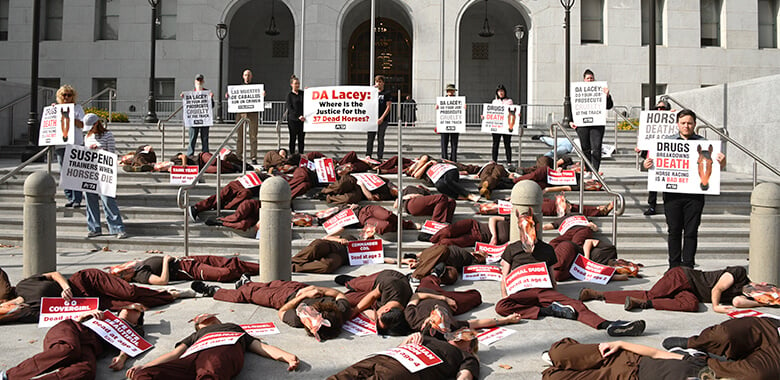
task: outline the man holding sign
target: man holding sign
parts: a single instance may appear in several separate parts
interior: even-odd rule
[[[249,156],[253,165],[257,163],[257,154],[258,110],[262,110],[264,102],[265,92],[263,84],[253,84],[253,74],[251,70],[247,69],[242,72],[242,83],[238,86],[229,86],[227,96],[229,103],[229,112],[238,112],[238,119],[246,117],[249,121],[249,127],[248,131],[251,149]],[[244,143],[244,135],[239,133],[237,137],[237,144],[236,151],[237,155],[243,159]]]
[[[189,144],[187,148],[187,155],[192,156],[195,151],[195,146],[199,133],[201,138],[202,148],[202,152],[209,152],[209,145],[208,141],[209,133],[209,128],[213,123],[212,119],[213,95],[208,89],[204,87],[204,74],[197,74],[194,81],[194,90],[180,93],[183,100],[183,121],[189,130]]]

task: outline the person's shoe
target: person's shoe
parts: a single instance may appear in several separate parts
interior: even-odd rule
[[[192,206],[190,206],[190,218],[192,222],[197,222],[197,219],[198,211],[194,205]]]
[[[577,319],[577,313],[573,306],[568,305],[564,305],[557,302],[553,302],[550,306],[551,314],[554,317],[573,320]]]
[[[678,348],[687,349],[688,347],[688,338],[684,337],[668,337],[663,340],[662,345],[665,349],[669,350],[676,347]]]
[[[552,366],[554,365],[549,354],[549,351],[544,351],[541,356],[542,361],[544,361],[547,365]]]
[[[215,217],[208,217],[204,222],[205,225],[210,226],[223,226],[223,222],[219,220]]]
[[[581,301],[599,300],[603,300],[604,298],[603,292],[600,292],[596,290],[588,288],[582,288],[580,291],[578,299]]]
[[[80,202],[74,202],[73,204],[73,208],[76,209],[81,208],[82,206]]]
[[[585,172],[584,177],[584,179],[593,179],[593,174],[590,172]]]
[[[441,278],[444,273],[446,269],[445,263],[443,262],[438,262],[433,268],[431,274],[437,277]]]
[[[235,283],[235,289],[239,289],[242,286],[248,283],[252,282],[250,277],[247,273],[243,273],[239,279]]]
[[[191,298],[195,298],[197,294],[196,293],[193,289],[186,289],[182,290],[173,288],[175,289],[171,289],[172,292],[176,294],[176,298],[178,299]]]
[[[539,141],[544,135],[540,134],[539,135],[535,135],[530,138],[535,141]]]
[[[656,208],[652,206],[650,206],[645,210],[643,214],[647,216],[656,215]]]
[[[98,231],[89,231],[87,235],[87,238],[90,238],[97,237],[102,235],[102,233]]]
[[[714,369],[713,371],[709,366],[704,366],[699,372],[697,376],[698,379],[703,380],[715,380],[719,378],[715,375]]]
[[[430,240],[433,235],[426,233],[422,232],[418,234],[417,240],[419,241],[426,242],[430,242]]]
[[[119,239],[125,239],[129,236],[128,235],[126,232],[122,231],[122,232],[117,233],[116,238]]]
[[[643,309],[647,309],[647,301],[642,299],[633,297],[627,296],[624,304],[624,308],[627,312],[628,311],[638,308]]]
[[[202,294],[206,297],[213,297],[215,293],[221,287],[213,285],[207,285],[202,281],[193,281],[191,285],[191,290],[198,293]]]
[[[356,277],[348,275],[338,275],[334,278],[334,282],[345,287],[347,282],[356,278]]]
[[[67,208],[72,208],[74,204],[74,202],[69,202],[65,204],[64,207]]]
[[[607,328],[607,332],[609,336],[639,336],[644,332],[646,325],[644,320],[639,320],[635,321],[615,321],[610,324]]]
[[[257,159],[252,159],[251,161],[252,165],[256,165],[258,164]]]

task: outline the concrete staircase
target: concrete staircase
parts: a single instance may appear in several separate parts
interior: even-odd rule
[[[170,185],[167,173],[127,173],[120,170],[117,198],[130,238],[120,241],[111,236],[87,239],[85,208],[71,209],[62,207],[65,201],[61,191],[57,192],[58,245],[73,248],[127,250],[158,250],[175,253],[183,252],[183,211],[175,205],[178,186]],[[643,215],[646,196],[646,176],[635,169],[635,133],[620,131],[618,135],[618,150],[611,159],[603,160],[602,169],[610,186],[625,195],[627,211],[619,218],[617,244],[623,258],[666,255],[666,226],[661,205],[658,216],[647,217]],[[699,256],[743,255],[748,252],[751,179],[746,175],[723,172],[721,196],[708,197],[699,234]],[[255,255],[259,247],[253,232],[243,232],[221,227],[213,227],[190,223],[190,254],[228,254],[237,252]],[[23,181],[33,170],[45,170],[45,164],[34,164],[0,186],[0,244],[22,245]],[[365,148],[365,133],[309,133],[306,137],[306,151],[320,151],[328,155],[341,156],[352,149],[362,155]],[[138,145],[151,144],[157,149],[159,158],[160,134],[155,126],[142,124],[114,124],[110,127],[116,138],[118,151],[123,153],[135,150]],[[410,157],[426,153],[439,157],[439,138],[427,127],[403,128],[404,155]],[[480,164],[490,159],[491,137],[474,129],[460,136],[459,157],[464,162]],[[549,150],[546,146],[529,138],[543,131],[528,129],[523,139],[523,165],[531,165],[536,156]],[[321,227],[295,228],[293,232],[293,253],[325,233]],[[259,137],[259,156],[277,147],[277,136],[273,125],[263,125]],[[166,134],[166,158],[181,150],[181,125],[169,125]],[[205,182],[197,185],[190,195],[193,203],[214,193],[215,175],[206,175]],[[325,202],[303,197],[292,202],[296,211],[311,212],[328,207]],[[421,250],[429,244],[416,241],[417,231],[408,231],[403,234],[403,251],[414,252]],[[475,215],[476,208],[471,203],[459,201],[455,219],[472,218],[487,220],[484,216]],[[211,127],[210,139],[212,151],[223,140],[231,126],[226,124]],[[585,192],[585,203],[592,205],[607,203],[610,199],[604,192]],[[385,157],[391,157],[396,149],[396,129],[392,126],[387,132]],[[597,235],[607,237],[611,235],[612,217],[593,218],[602,230]],[[397,237],[384,235],[387,255],[395,256]],[[18,159],[0,160],[0,176],[18,165]],[[493,199],[509,197],[509,189],[494,192]],[[468,189],[476,191],[476,179],[465,179]],[[612,131],[609,126],[605,143],[615,144]],[[282,147],[287,145],[287,132],[282,126]],[[551,240],[557,233],[553,231],[544,233],[544,240]],[[223,185],[238,175],[228,174],[223,177]],[[420,182],[405,177],[404,185]],[[569,200],[577,202],[577,194],[568,194]],[[391,208],[393,202],[381,202],[384,207]],[[421,223],[426,218],[411,218]],[[504,158],[502,146],[499,159]]]

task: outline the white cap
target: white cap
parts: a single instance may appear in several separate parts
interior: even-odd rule
[[[83,132],[87,132],[100,120],[99,116],[93,113],[89,113],[84,116],[82,120],[83,124]]]

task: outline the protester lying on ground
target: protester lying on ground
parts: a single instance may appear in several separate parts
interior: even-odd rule
[[[396,232],[398,225],[398,216],[380,205],[366,205],[364,206],[353,204],[349,206],[353,211],[358,219],[358,223],[353,225],[366,229],[360,239],[369,239],[373,237],[375,233],[380,235],[390,232]],[[417,224],[409,220],[403,220],[403,229],[415,230],[420,228]],[[343,232],[344,228],[340,228],[332,232],[331,235]]]
[[[119,164],[123,169],[124,171],[131,172],[143,172],[154,171],[157,160],[156,154],[151,145],[142,145],[137,148],[135,152],[129,153],[121,157]]]
[[[259,264],[241,260],[237,257],[228,257],[212,255],[201,255],[181,257],[155,255],[143,260],[134,260],[108,268],[110,273],[127,281],[155,285],[166,285],[171,281],[185,281],[198,280],[222,282],[234,282],[244,275],[251,276],[259,274]]]
[[[352,312],[353,317],[365,311],[366,315],[377,323],[377,331],[383,335],[404,335],[405,327],[403,320],[403,311],[413,292],[406,275],[394,270],[383,270],[370,275],[355,277],[347,275],[337,275],[334,282],[347,287],[348,291],[345,295],[353,307]]]
[[[223,323],[213,314],[200,314],[191,320],[195,325],[195,332],[177,343],[175,349],[157,358],[146,364],[132,367],[126,373],[127,378],[135,380],[146,379],[190,379],[201,378],[228,379],[236,376],[242,371],[244,360],[244,352],[248,351],[267,358],[286,363],[290,372],[297,369],[300,362],[296,356],[277,347],[263,343],[259,338],[253,337],[244,331],[242,327],[233,323]],[[184,356],[187,350],[208,338],[210,333],[238,333],[242,334],[235,343],[209,346]]]
[[[259,197],[260,185],[248,188],[243,185],[238,179],[231,181],[220,190],[220,209],[236,209],[243,201]],[[198,202],[194,205],[190,206],[190,216],[194,222],[198,220],[198,214],[204,211],[216,209],[216,195],[212,195],[207,198]],[[270,177],[263,173],[258,173],[261,182]]]
[[[411,215],[416,216],[431,216],[434,221],[442,223],[451,223],[456,206],[455,200],[443,194],[431,194],[425,187],[419,186],[407,186],[403,191],[403,202],[405,211]],[[393,208],[397,208],[398,203],[396,198]]]
[[[478,175],[480,180],[479,193],[484,198],[489,199],[493,190],[498,189],[511,189],[515,183],[509,178],[509,172],[502,165],[492,162],[486,165],[479,171]]]
[[[542,204],[542,212],[543,216],[554,216],[559,217],[563,214],[559,214],[560,204],[559,199],[563,199],[563,204],[568,204],[572,213],[580,213],[579,205],[568,202],[562,193],[555,196],[555,199],[544,197]],[[588,217],[607,216],[614,208],[614,202],[609,202],[609,203],[597,206],[583,205],[582,214]],[[478,213],[484,215],[493,215],[499,213],[499,206],[497,202],[495,203],[479,203]],[[509,201],[508,197],[505,201]]]
[[[562,241],[573,241],[577,246],[582,247],[586,239],[592,238],[592,233],[598,230],[598,226],[581,214],[575,214],[572,210],[571,205],[567,203],[563,203],[562,210],[559,209],[558,213],[559,217],[552,222],[543,224],[543,230],[550,230],[557,229],[560,235],[550,241],[550,245],[555,247]]]
[[[419,280],[435,271],[442,272],[437,275],[442,283],[446,285],[454,284],[457,280],[464,267],[476,264],[484,264],[486,260],[486,254],[481,251],[477,251],[460,247],[456,245],[435,244],[427,248],[416,254],[406,254],[414,257],[405,257],[402,262],[407,264],[414,271],[411,275],[411,277]]]
[[[493,245],[500,245],[506,243],[509,239],[509,222],[508,218],[497,216],[492,216],[487,223],[479,222],[474,219],[463,219],[444,227],[431,236],[425,233],[421,233],[417,240],[426,241],[437,244],[454,245],[462,247],[471,247],[477,242],[487,243]]]

